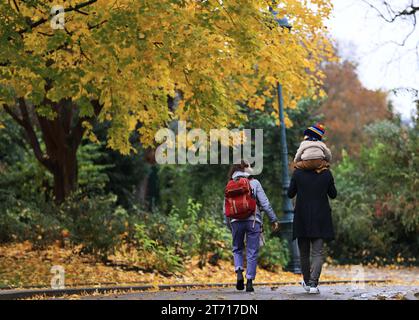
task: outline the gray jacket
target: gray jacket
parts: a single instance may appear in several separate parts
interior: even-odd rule
[[[258,206],[260,206],[263,211],[266,212],[271,223],[279,220],[278,219],[264,191],[261,184],[258,180],[253,178],[249,181],[254,195],[256,195],[257,202],[256,211],[256,215],[252,215],[245,220],[252,220],[252,222],[255,218],[257,222],[263,224],[263,214]],[[229,228],[231,223],[239,220],[236,219],[230,219],[225,216],[225,202],[224,200],[223,204],[224,222]],[[232,177],[234,179],[238,177],[249,177],[249,173],[244,172],[240,171],[236,171]]]

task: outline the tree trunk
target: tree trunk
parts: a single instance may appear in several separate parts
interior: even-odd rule
[[[57,103],[53,103],[45,99],[44,104],[51,105],[53,110],[56,110],[57,114],[54,119],[49,119],[40,115],[34,111],[33,107],[27,105],[26,101],[22,98],[18,99],[17,110],[13,110],[11,106],[4,105],[5,111],[10,114],[17,123],[22,126],[25,131],[26,137],[29,144],[33,150],[36,158],[47,170],[53,174],[54,180],[54,186],[53,190],[56,203],[62,203],[77,187],[78,166],[77,163],[77,151],[82,139],[85,130],[82,124],[83,120],[91,122],[100,114],[102,107],[97,100],[92,100],[91,103],[94,108],[94,115],[89,117],[79,118],[76,112],[77,106],[73,105],[71,100],[63,100]],[[37,125],[41,130],[43,140],[45,144],[45,153],[42,149],[34,128]]]
[[[157,164],[155,158],[155,148],[150,147],[145,150],[144,159],[151,168],[150,169],[141,180],[136,187],[135,195],[138,202],[150,211],[153,211],[154,206],[159,202],[160,198],[159,180],[158,173]]]
[[[70,101],[63,101],[59,103],[57,115],[54,119],[48,119],[42,116],[36,115],[46,148],[46,156],[49,166],[46,168],[53,174],[54,180],[54,185],[53,190],[56,203],[62,203],[77,187],[77,175],[78,171],[77,160],[77,150],[81,142],[83,131],[82,127],[78,128],[77,125],[73,127],[74,119],[73,111],[74,107]]]
[[[61,203],[68,196],[74,191],[76,190],[77,186],[78,169],[76,153],[77,153],[77,149],[73,150],[75,148],[67,148],[64,145],[63,148],[60,148],[53,157],[55,158],[55,164],[53,169],[51,172],[54,178],[54,186],[53,190],[56,202]]]

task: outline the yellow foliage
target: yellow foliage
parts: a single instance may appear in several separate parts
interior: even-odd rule
[[[262,110],[263,112],[264,108],[265,100],[263,96],[254,96],[256,97],[252,97],[248,102],[248,105],[252,108],[258,110]]]
[[[273,1],[248,0],[208,1],[204,3],[193,0],[134,1],[130,0],[100,1],[86,5],[81,9],[86,15],[70,9],[83,1],[67,1],[62,4],[68,9],[65,15],[65,30],[50,28],[50,0],[31,2],[18,1],[19,12],[11,1],[0,3],[0,16],[8,20],[2,31],[7,34],[0,42],[0,62],[5,63],[0,69],[0,93],[11,105],[16,97],[25,97],[39,101],[46,95],[53,101],[71,99],[82,108],[87,108],[78,102],[84,98],[99,100],[103,107],[99,121],[111,121],[107,145],[126,154],[133,150],[128,139],[138,123],[141,142],[146,146],[154,143],[154,133],[173,120],[187,120],[190,127],[199,127],[205,130],[236,125],[244,119],[236,103],[248,101],[251,108],[263,110],[264,98],[255,95],[262,90],[267,98],[275,91],[266,88],[280,82],[284,87],[284,107],[293,109],[299,99],[312,95],[320,86],[323,75],[318,65],[326,59],[333,59],[333,52],[324,28],[324,23],[331,11],[331,0],[312,0],[309,7],[305,1],[282,0],[278,15],[288,17],[293,25],[291,32],[278,26],[266,6]],[[175,110],[169,110],[167,99],[181,95],[181,102]],[[47,20],[29,30],[24,22],[26,18]],[[47,94],[42,84],[48,80],[53,87]],[[16,35],[16,30],[24,30],[21,37]]]

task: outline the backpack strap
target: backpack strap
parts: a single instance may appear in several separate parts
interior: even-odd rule
[[[254,178],[250,176],[248,177],[243,177],[246,178],[249,187],[250,193],[251,191],[251,196],[255,198],[256,202],[256,206],[254,214],[253,213],[254,219],[252,227],[254,229],[256,221],[256,213],[257,209],[259,206],[259,202],[257,198],[256,194],[254,194],[253,189],[250,184],[250,180]]]

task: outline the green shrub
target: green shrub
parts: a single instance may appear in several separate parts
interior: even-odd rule
[[[102,196],[98,195],[90,198],[82,194],[77,193],[70,197],[62,204],[57,206],[53,203],[35,204],[18,200],[10,196],[7,199],[7,207],[0,216],[0,242],[29,240],[37,246],[42,246],[50,244],[56,240],[63,240],[62,231],[66,229],[69,233],[68,240],[75,244],[83,244],[83,251],[95,254],[102,258],[107,256],[121,240],[121,235],[126,232],[129,225],[130,218],[126,210],[116,205],[116,196],[112,195]]]
[[[35,205],[18,200],[9,195],[7,198],[3,193],[2,202],[4,208],[0,217],[0,242],[8,242],[12,241],[21,242],[27,240],[38,245],[42,245],[50,243],[54,240],[59,238],[61,229],[60,226],[60,222],[55,216],[47,215]]]
[[[122,237],[128,228],[130,219],[127,211],[121,207],[116,205],[117,197],[111,194],[104,196],[99,195],[89,198],[81,194],[75,194],[69,198],[61,205],[57,209],[62,218],[62,225],[70,231],[70,240],[74,243],[83,245],[84,251],[95,254],[103,258],[113,251],[116,245],[121,242]]]
[[[176,254],[174,247],[165,245],[157,239],[152,239],[147,232],[148,228],[145,224],[139,223],[135,225],[136,234],[135,232],[135,238],[137,241],[138,256],[139,258],[137,262],[139,263],[144,267],[166,273],[169,272],[177,272],[183,270],[182,257]]]
[[[259,258],[258,262],[261,267],[271,271],[277,271],[278,267],[282,267],[287,265],[289,260],[289,253],[287,241],[283,239],[272,236],[267,237],[264,245],[260,249]]]
[[[418,128],[405,127],[395,121],[385,121],[373,123],[366,127],[366,132],[370,138],[369,146],[363,146],[360,156],[351,159],[344,151],[342,160],[334,170],[335,180],[338,191],[338,198],[332,202],[333,215],[336,232],[336,241],[330,244],[333,257],[342,263],[391,262],[400,262],[400,256],[415,263],[418,254],[419,240],[418,183],[419,179],[418,162]]]
[[[141,218],[142,222],[136,225],[147,225],[147,232],[139,233],[138,228],[136,236],[140,251],[147,246],[147,242],[140,242],[142,236],[153,241],[154,248],[166,248],[171,249],[163,254],[170,256],[169,252],[185,261],[194,256],[199,256],[199,266],[203,267],[207,262],[209,255],[215,255],[220,258],[225,258],[231,237],[227,229],[223,224],[222,211],[218,214],[214,213],[210,206],[203,209],[203,205],[191,199],[188,199],[185,212],[174,206],[168,215],[157,211],[150,213],[142,213]]]
[[[215,254],[223,256],[228,246],[230,236],[227,229],[223,223],[222,211],[217,212],[213,212],[210,207],[205,210],[202,209],[202,204],[196,202],[191,199],[188,199],[186,212],[182,215],[176,207],[173,208],[170,215],[177,217],[183,221],[183,226],[178,233],[182,246],[190,256],[199,255],[199,266],[202,267],[207,263],[208,254]]]

